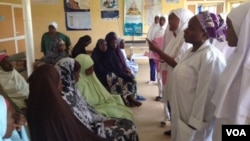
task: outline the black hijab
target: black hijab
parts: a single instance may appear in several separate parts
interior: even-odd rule
[[[109,70],[105,67],[108,66],[108,61],[106,55],[107,57],[107,51],[104,52],[100,50],[99,46],[104,42],[107,42],[103,39],[99,39],[97,42],[95,47],[91,55],[92,60],[93,58],[94,64],[94,70],[97,77],[103,85],[107,88],[108,88],[107,79],[106,81],[106,76],[109,72]]]
[[[84,35],[86,36],[83,36],[80,38],[79,39],[75,46],[74,47],[72,51],[72,54],[71,54],[74,59],[77,55],[81,54],[85,54],[87,53],[86,51],[86,47],[88,44],[86,43],[91,41],[91,37],[88,35]]]
[[[117,43],[115,48],[112,48],[112,43],[115,39],[116,41],[118,40],[117,36],[115,32],[110,32],[106,35],[105,39],[107,43],[107,52],[106,56],[108,60],[108,64],[107,66],[108,70],[109,70],[114,73],[118,76],[124,79],[124,80],[133,82],[133,76],[128,75],[125,68],[124,67],[123,63],[121,62],[121,58],[119,57],[117,53],[117,48],[118,50]]]

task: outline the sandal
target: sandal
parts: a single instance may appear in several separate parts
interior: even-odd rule
[[[136,95],[136,100],[143,101],[147,100],[146,99],[146,98],[137,94]]]
[[[161,101],[162,97],[158,96],[155,98],[155,101]]]
[[[138,101],[134,101],[133,104],[138,107],[139,107],[143,104],[142,103]]]
[[[127,100],[129,105],[133,104],[134,105],[138,107],[142,105],[142,103],[138,101],[137,101],[133,98],[132,98],[130,94],[128,97],[127,95]]]
[[[165,127],[166,126],[166,122],[162,121],[160,123],[161,127]]]

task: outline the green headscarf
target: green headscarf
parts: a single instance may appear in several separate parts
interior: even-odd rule
[[[134,121],[134,119],[132,111],[126,106],[124,104],[120,96],[118,95],[111,95],[101,83],[96,76],[94,72],[90,75],[86,75],[85,71],[92,66],[93,66],[94,63],[92,59],[89,55],[84,54],[80,54],[75,58],[81,65],[81,69],[80,76],[79,80],[76,85],[79,90],[88,103],[92,106],[100,113],[101,113],[107,117],[123,118]]]

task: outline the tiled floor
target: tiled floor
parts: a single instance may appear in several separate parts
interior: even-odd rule
[[[138,84],[137,83],[138,89],[138,93],[146,98],[147,100],[143,102],[142,106],[137,108],[130,108],[133,110],[136,121],[138,132],[140,139],[140,141],[170,141],[170,137],[167,136],[163,134],[163,132],[169,129],[169,125],[166,127],[160,127],[160,122],[163,118],[163,104],[160,102],[155,101],[154,99],[158,94],[158,90],[157,85],[154,84],[150,85],[145,83],[149,80],[149,67],[148,60],[135,60],[139,65],[139,71],[136,77]]]

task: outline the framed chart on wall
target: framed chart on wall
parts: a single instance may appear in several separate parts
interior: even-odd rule
[[[64,0],[65,17],[66,19],[66,29],[69,30],[91,30],[91,18],[90,13],[89,0]]]
[[[119,18],[119,0],[100,0],[101,12],[101,18],[104,19],[115,19]]]
[[[147,25],[151,25],[154,21],[155,14],[156,15],[158,15],[163,12],[161,12],[162,9],[161,4],[161,0],[146,0],[145,2],[144,0],[145,18],[145,22]]]
[[[124,3],[124,35],[127,36],[142,36],[142,11],[143,9],[142,0],[125,0]]]
[[[179,3],[179,0],[166,0],[166,3]]]

